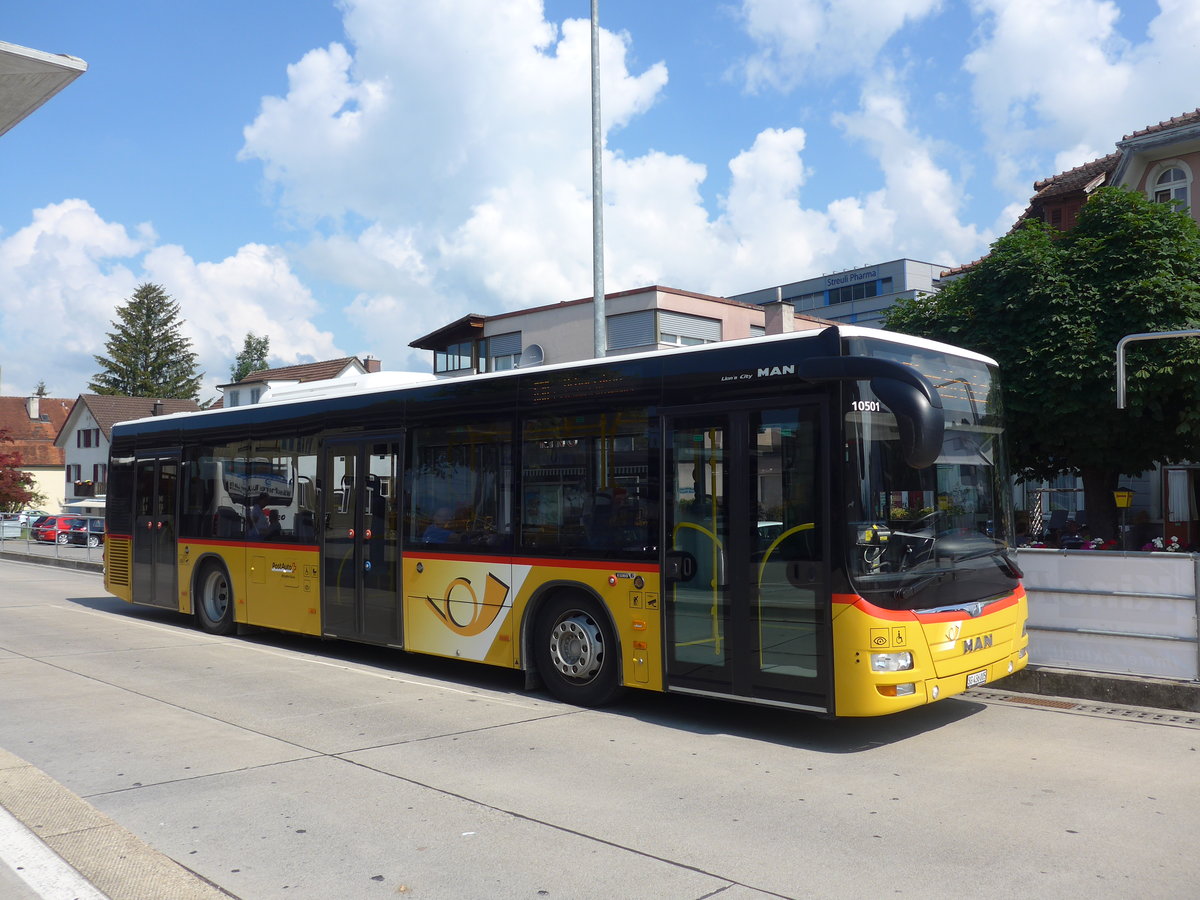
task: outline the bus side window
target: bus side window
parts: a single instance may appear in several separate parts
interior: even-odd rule
[[[645,407],[581,416],[530,418],[523,422],[520,544],[524,548],[535,552],[571,556],[623,555],[636,558],[654,555],[657,521],[652,511],[657,505],[657,430]]]
[[[466,553],[482,548],[497,549],[510,547],[512,536],[512,497],[511,424],[504,422],[445,425],[409,429],[409,435],[405,535],[408,545],[436,546]]]

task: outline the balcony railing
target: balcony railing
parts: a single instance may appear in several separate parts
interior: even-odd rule
[[[75,498],[89,498],[106,495],[107,482],[87,481],[76,481],[68,484]]]

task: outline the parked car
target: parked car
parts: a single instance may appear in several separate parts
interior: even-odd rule
[[[104,542],[105,532],[105,520],[101,518],[88,518],[73,526],[67,534],[69,543],[80,545],[85,545],[91,548],[97,547]]]
[[[23,525],[32,525],[40,517],[44,517],[48,515],[45,511],[36,509],[27,509],[20,512],[18,516],[18,521]]]
[[[39,525],[35,526],[32,533],[36,540],[46,542],[64,544],[68,544],[70,531],[78,524],[86,526],[86,520],[77,516],[58,516],[49,516]]]

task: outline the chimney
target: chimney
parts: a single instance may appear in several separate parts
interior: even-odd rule
[[[155,416],[161,416],[163,413],[163,401],[160,399],[155,399],[153,406],[152,415]]]
[[[36,421],[40,419],[40,396],[35,394],[27,398],[27,409],[28,415],[31,420]]]
[[[366,373],[375,373],[381,371],[381,361],[371,356],[367,356],[362,360]]]
[[[769,335],[788,333],[795,331],[795,311],[793,305],[782,299],[782,287],[776,287],[776,299],[772,302],[763,304],[765,333]]]

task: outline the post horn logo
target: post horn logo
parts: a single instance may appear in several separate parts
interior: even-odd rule
[[[464,577],[457,577],[448,584],[444,598],[425,597],[426,602],[451,630],[464,637],[475,636],[487,630],[496,620],[504,608],[504,603],[510,587],[488,572],[482,603],[480,601],[470,580]]]

